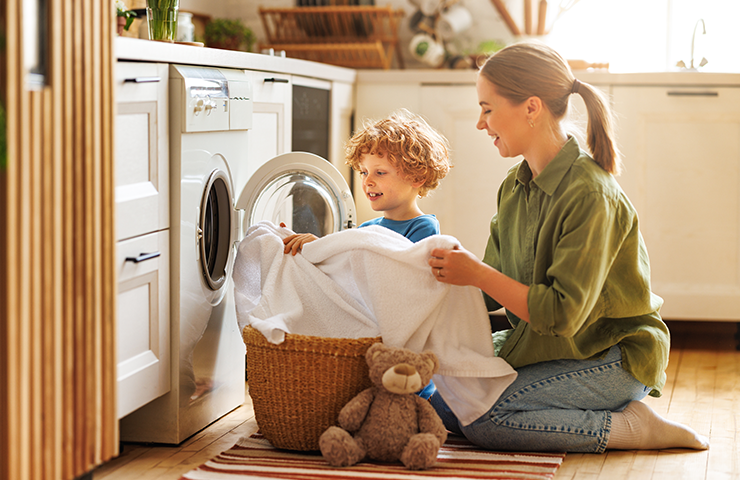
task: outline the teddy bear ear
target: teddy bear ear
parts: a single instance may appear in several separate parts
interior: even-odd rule
[[[375,359],[379,355],[383,353],[388,348],[382,342],[378,342],[371,345],[368,349],[365,356],[368,362]]]
[[[426,351],[421,354],[424,358],[424,361],[428,364],[432,371],[432,373],[436,373],[438,370],[440,365],[437,357],[432,351]]]

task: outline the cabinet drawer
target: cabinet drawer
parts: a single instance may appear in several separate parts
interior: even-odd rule
[[[116,249],[118,276],[117,323],[116,327],[117,351],[118,419],[169,391],[170,387],[170,331],[169,308],[169,232],[167,230],[119,242]]]
[[[167,228],[169,224],[169,192],[168,173],[169,169],[168,104],[168,67],[163,64],[153,64],[118,62],[116,66],[115,166],[116,200],[116,238],[120,240]]]

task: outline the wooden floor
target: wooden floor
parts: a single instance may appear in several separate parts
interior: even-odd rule
[[[556,480],[652,479],[657,480],[740,480],[740,442],[737,435],[740,422],[740,352],[736,351],[735,323],[669,322],[673,338],[668,371],[668,381],[662,397],[645,399],[651,407],[666,418],[689,425],[700,433],[710,437],[711,450],[700,452],[684,450],[644,451],[610,451],[604,454],[568,454],[556,476]],[[232,446],[242,436],[257,431],[251,404],[248,400],[245,404],[178,446],[154,446],[124,444],[121,455],[93,471],[93,479],[177,480],[183,474]]]

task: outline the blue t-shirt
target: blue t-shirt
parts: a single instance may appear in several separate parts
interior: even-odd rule
[[[424,214],[409,220],[401,221],[390,220],[383,217],[379,217],[365,222],[358,227],[360,228],[372,225],[379,225],[396,232],[402,235],[415,243],[427,237],[440,233],[439,223],[435,216],[430,214]]]

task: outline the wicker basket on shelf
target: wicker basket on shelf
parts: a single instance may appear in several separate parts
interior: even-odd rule
[[[252,400],[257,423],[262,434],[274,447],[291,450],[310,451],[318,450],[318,438],[330,426],[335,425],[340,410],[348,401],[371,384],[365,359],[365,353],[372,344],[381,341],[381,337],[352,339],[316,337],[292,334],[286,334],[284,342],[278,345],[271,343],[258,331],[248,325],[243,331],[243,337],[246,345],[249,394]]]
[[[398,37],[398,25],[403,15],[403,10],[394,10],[389,6],[384,7],[368,6],[329,6],[325,7],[263,8],[259,9],[268,43],[259,45],[261,49],[283,50],[290,57],[315,61],[353,68],[375,68],[390,69],[395,54],[399,68],[404,68]]]

